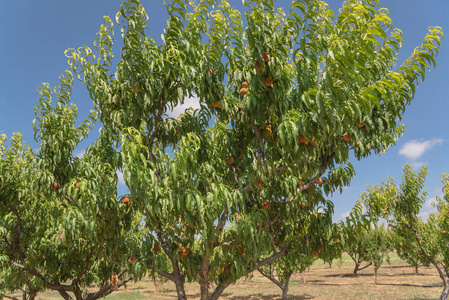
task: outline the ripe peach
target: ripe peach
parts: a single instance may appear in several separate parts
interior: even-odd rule
[[[218,100],[216,101],[211,105],[215,108],[220,108],[221,110],[222,107],[221,102],[222,101]]]
[[[256,188],[260,188],[263,182],[263,181],[259,179],[258,181],[257,179]]]
[[[301,135],[300,138],[300,142],[303,142],[306,143],[310,141],[303,135]]]
[[[363,128],[365,125],[364,121],[361,122],[357,120],[356,122],[356,126],[359,128]]]
[[[239,92],[240,96],[242,96],[242,97],[246,95],[247,93],[247,88],[241,88]]]
[[[345,135],[344,133],[343,139],[346,141],[350,141],[351,140],[351,136],[347,133]]]
[[[317,179],[316,180],[315,182],[320,185],[324,182],[323,181],[321,177]]]
[[[242,87],[244,88],[248,88],[249,87],[249,83],[247,81],[243,81],[245,82],[242,82]]]
[[[261,72],[262,70],[262,68],[258,62],[256,62],[255,69],[256,67],[257,71]]]
[[[234,159],[231,155],[229,158],[228,156],[227,162],[230,166],[231,165],[234,163]]]
[[[268,56],[265,52],[261,52],[263,53],[261,54],[264,61],[264,62],[268,62],[269,60]]]
[[[269,203],[266,201],[264,201],[262,205],[262,206],[264,209],[268,209],[269,207]]]
[[[122,203],[126,204],[127,206],[130,202],[130,199],[125,197],[125,198],[122,199]]]
[[[272,85],[274,80],[272,78],[268,77],[266,77],[264,81],[264,85],[268,87],[270,87]]]
[[[272,125],[268,124],[265,129],[264,134],[266,138],[271,137],[272,137],[272,131],[271,126]]]

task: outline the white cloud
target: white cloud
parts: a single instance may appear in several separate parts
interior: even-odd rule
[[[184,100],[184,104],[175,106],[173,109],[174,110],[167,113],[169,117],[176,118],[182,113],[184,113],[186,109],[190,108],[191,107],[194,109],[200,109],[200,107],[199,98],[198,98],[192,97],[194,98],[185,98]]]
[[[422,156],[426,151],[430,149],[434,146],[438,144],[442,143],[443,139],[434,139],[422,142],[420,142],[416,141],[418,140],[413,140],[409,142],[405,143],[405,144],[400,150],[398,154],[403,155],[412,160],[415,160]]]
[[[121,171],[117,170],[116,172],[118,177],[118,184],[121,185],[125,185],[124,176],[123,178],[123,173]]]
[[[415,172],[418,171],[424,166],[428,164],[427,162],[414,162],[410,164],[413,169]]]
[[[422,212],[418,215],[424,220],[428,220],[427,219],[430,213],[428,212]]]
[[[349,216],[351,211],[347,211],[347,212],[340,214],[339,217],[340,220],[344,220],[345,218]]]
[[[436,197],[431,197],[433,198],[429,198],[428,201],[427,199],[423,206],[423,208],[427,210],[430,209],[434,209],[434,206],[433,208],[432,203],[436,202]]]
[[[82,158],[85,153],[85,149],[83,150],[78,150],[74,151],[74,156],[80,158]]]

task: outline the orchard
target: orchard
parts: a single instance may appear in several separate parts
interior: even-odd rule
[[[281,288],[286,300],[291,273],[305,270],[316,259],[331,261],[353,237],[346,237],[331,220],[335,205],[327,198],[349,185],[356,172],[349,160],[383,153],[400,138],[404,130],[400,120],[427,71],[434,67],[443,34],[440,27],[431,27],[411,56],[398,66],[396,57],[403,42],[401,31],[394,28],[387,11],[375,0],[348,0],[336,15],[323,0],[295,0],[286,11],[277,8],[272,0],[244,2],[248,10],[240,13],[226,1],[165,1],[168,17],[160,45],[146,33],[148,15],[139,0],[123,2],[114,20],[105,16],[93,48],[85,46],[65,51],[69,68],[60,75],[60,85],[53,88],[45,83],[40,87],[33,128],[39,148],[34,150],[22,142],[20,134],[0,138],[0,297],[21,289],[29,300],[45,290],[57,291],[64,299],[100,299],[131,281],[139,281],[145,276],[164,278],[174,283],[178,299],[187,299],[185,284],[199,283],[199,296],[202,300],[219,298],[230,285],[258,270]],[[448,271],[448,251],[439,263],[432,253],[444,245],[429,243],[428,249],[421,244],[421,239],[432,239],[432,230],[420,232],[415,218],[401,217],[407,208],[418,208],[401,202],[385,215],[394,216],[396,224],[411,229],[423,254],[442,273]],[[75,81],[86,86],[94,108],[81,124],[76,127],[77,107],[70,98]],[[447,230],[447,195],[437,203],[439,211],[428,223]],[[177,118],[169,117],[167,113],[190,97],[199,98],[200,108],[187,110]],[[76,147],[90,134],[96,122],[101,124],[100,136],[91,142],[81,158],[74,154]],[[117,194],[117,171],[122,172],[129,194]],[[112,53],[113,42],[120,38],[124,41],[120,53]],[[398,198],[414,202],[407,189]],[[381,248],[370,260],[383,261]],[[448,178],[443,179],[448,190]],[[114,54],[121,58],[115,63]]]

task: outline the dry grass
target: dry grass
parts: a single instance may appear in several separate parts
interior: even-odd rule
[[[352,276],[353,266],[352,262],[347,256],[341,261],[335,262],[332,269],[320,262],[315,263],[305,274],[304,278],[306,282],[302,283],[301,274],[295,274],[290,282],[289,289],[289,299],[401,299],[438,299],[442,290],[442,283],[435,269],[422,267],[419,275],[413,274],[413,268],[407,265],[394,255],[390,265],[386,264],[378,270],[378,286],[374,282],[374,268],[370,267],[359,272],[357,276]],[[281,298],[281,290],[266,278],[255,272],[253,278],[248,281],[241,280],[226,289],[221,298],[230,300],[257,299],[267,300]],[[110,300],[125,299],[157,299],[165,300],[177,299],[175,287],[171,282],[167,282],[160,286],[154,284],[153,280],[146,278],[140,282],[128,284],[126,288],[122,288],[106,298]],[[199,299],[199,284],[187,284],[185,288],[189,299]],[[40,295],[37,299],[57,299],[59,295],[52,292],[47,292]]]

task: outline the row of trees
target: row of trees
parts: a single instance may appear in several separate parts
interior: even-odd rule
[[[40,95],[33,127],[40,146],[37,152],[22,143],[20,134],[15,134],[8,142],[6,136],[0,135],[0,295],[21,288],[30,300],[46,289],[55,290],[65,299],[99,299],[131,280],[138,280],[146,275],[163,277],[174,282],[179,299],[186,299],[185,282],[199,282],[202,299],[217,299],[230,284],[257,269],[270,278],[269,265],[286,266],[278,282],[284,287],[291,273],[307,266],[311,256],[330,260],[340,246],[331,218],[334,204],[325,199],[348,184],[355,174],[349,157],[361,159],[373,153],[383,153],[400,138],[403,131],[400,119],[427,70],[433,68],[443,34],[440,27],[430,28],[423,42],[400,67],[393,69],[402,40],[401,30],[394,29],[387,10],[380,8],[377,0],[350,0],[345,2],[337,17],[322,0],[295,0],[287,13],[276,8],[272,0],[250,1],[245,19],[225,1],[204,0],[195,2],[176,0],[165,3],[169,17],[161,46],[145,34],[147,14],[138,0],[130,0],[123,3],[116,17],[124,43],[118,64],[113,66],[114,23],[106,16],[92,49],[86,46],[66,51],[70,69],[60,77],[61,85],[53,89],[45,83],[38,90]],[[93,101],[94,109],[80,125],[76,125],[77,107],[70,101],[75,76],[83,81]],[[199,98],[201,109],[187,111],[176,119],[165,114],[175,106],[183,103],[187,97]],[[89,145],[82,157],[73,156],[74,151],[99,120],[102,125],[99,137]],[[130,194],[117,195],[117,171],[122,172]],[[217,285],[211,293],[208,289],[212,281]],[[100,287],[93,291],[88,288],[93,285]]]

